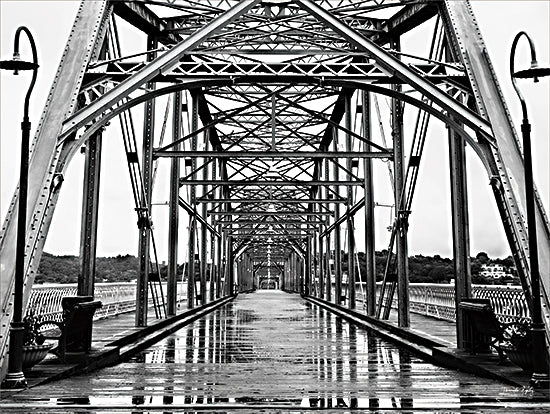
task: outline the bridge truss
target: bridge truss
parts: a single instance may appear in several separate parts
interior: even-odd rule
[[[81,271],[78,294],[93,294],[102,137],[106,128],[118,128],[125,147],[134,196],[140,237],[136,325],[143,326],[147,319],[148,278],[151,272],[151,196],[158,162],[170,162],[169,225],[164,231],[169,239],[167,314],[174,314],[178,243],[187,243],[189,280],[188,305],[193,306],[223,295],[276,281],[280,287],[355,307],[355,283],[343,290],[342,251],[354,262],[356,239],[364,238],[367,266],[365,295],[368,315],[375,315],[374,205],[373,163],[384,161],[390,165],[396,207],[392,238],[397,256],[396,283],[400,326],[408,326],[407,228],[412,197],[430,118],[447,125],[449,132],[456,298],[470,297],[468,214],[464,148],[467,144],[481,160],[490,179],[498,209],[528,301],[532,303],[525,208],[522,152],[469,3],[455,0],[292,0],[82,1],[32,145],[26,251],[25,304],[28,299],[68,164],[82,146],[86,157],[81,240]],[[5,358],[13,292],[17,203],[16,191],[0,235],[2,304],[1,355]],[[547,218],[537,197],[537,222],[541,275],[550,274],[550,232]],[[433,32],[426,54],[406,50],[399,39],[409,31],[425,24]],[[374,141],[373,136],[379,96],[391,102],[386,129],[392,133],[389,143]],[[129,31],[118,30],[122,23],[146,38],[147,50],[126,55],[122,46]],[[542,295],[548,337],[548,277],[543,278]],[[365,232],[355,232],[355,215],[364,215]],[[189,234],[178,233],[178,221],[189,218]],[[403,111],[419,111],[411,126]],[[350,266],[348,280],[359,280],[354,267]],[[143,118],[143,129],[136,128],[134,118]],[[409,155],[404,136],[413,142]]]

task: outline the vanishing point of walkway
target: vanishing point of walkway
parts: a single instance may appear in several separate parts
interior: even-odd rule
[[[353,326],[297,296],[278,291],[259,291],[252,294],[241,295],[233,302],[179,330],[125,362],[87,374],[33,387],[15,394],[2,401],[1,413],[107,413],[244,412],[304,412],[322,409],[340,412],[354,411],[423,413],[548,412],[550,405],[527,390],[432,365],[380,339],[373,333]]]

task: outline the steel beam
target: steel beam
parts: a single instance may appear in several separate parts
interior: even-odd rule
[[[188,267],[187,306],[189,310],[195,307],[195,289],[196,285],[195,280],[195,235],[197,227],[197,218],[199,215],[196,210],[196,205],[195,201],[196,195],[196,186],[191,186],[189,194],[190,204],[193,214],[189,215],[188,255]],[[196,94],[193,94],[191,104],[192,108],[191,119],[191,132],[197,131],[198,127],[199,110],[198,105],[198,98]],[[191,147],[194,152],[197,148],[197,136],[195,133],[192,137]],[[196,165],[196,160],[192,160],[192,173],[191,177],[195,177]]]
[[[452,223],[453,250],[455,281],[455,303],[457,304],[456,317],[457,344],[458,348],[465,348],[467,345],[465,336],[467,328],[462,313],[458,308],[458,304],[464,299],[472,298],[471,274],[470,263],[469,222],[467,188],[465,143],[462,137],[458,136],[450,129],[449,134],[450,185],[451,191]]]
[[[348,264],[348,307],[351,309],[355,309],[356,303],[356,294],[355,283],[356,279],[355,268],[355,259],[354,221],[353,216],[349,216],[346,222],[347,232],[347,240],[348,250],[347,254]],[[346,131],[348,131],[352,128],[351,113],[351,96],[347,96],[345,102],[345,113],[344,118]],[[346,151],[353,152],[352,136],[346,132],[345,137],[345,147]],[[353,206],[353,191],[352,187],[347,187],[348,210]],[[352,171],[352,160],[348,159],[346,165],[348,171],[346,174],[348,180],[352,178],[351,169]]]
[[[278,198],[275,200],[267,198],[263,198],[253,199],[254,198],[241,199],[237,198],[233,199],[205,199],[201,198],[197,199],[197,203],[205,203],[209,204],[230,202],[236,204],[246,204],[271,203],[275,201],[278,204],[312,204],[325,203],[329,204],[336,203],[346,203],[347,201],[343,199],[317,199],[313,200],[307,199],[292,199]]]
[[[221,215],[252,216],[260,215],[265,216],[330,216],[334,215],[334,212],[307,212],[285,211],[274,211],[276,212],[269,211],[260,211],[256,212],[252,211],[231,211],[230,213],[213,211],[209,211],[208,214],[211,215]],[[266,222],[267,225],[270,222]]]
[[[133,26],[141,30],[148,35],[155,37],[164,43],[175,43],[180,42],[181,38],[167,31],[168,27],[161,19],[140,1],[113,1],[114,8],[114,12]]]
[[[452,98],[452,97],[441,90],[412,70],[405,64],[388,52],[383,49],[337,18],[311,0],[296,0],[296,3],[319,19],[345,38],[360,50],[368,53],[369,58],[373,59],[384,69],[392,73],[403,81],[422,93],[443,109],[449,112],[467,125],[477,130],[478,129],[488,136],[492,136],[492,128],[489,122]]]
[[[334,206],[335,210],[334,219],[335,219],[334,228],[334,234],[335,254],[334,258],[335,274],[335,304],[340,305],[342,301],[342,270],[341,265],[342,263],[341,246],[340,207],[338,204]],[[333,132],[334,136],[332,145],[334,151],[338,151],[338,130],[334,129]],[[333,167],[333,178],[334,182],[338,182],[339,178],[339,167],[336,162]],[[335,184],[333,191],[339,198],[340,194],[339,186]],[[345,104],[344,106],[344,113],[345,111]]]
[[[207,301],[206,295],[207,291],[207,257],[208,235],[206,223],[201,226],[200,241],[200,253],[201,257],[200,270],[201,287],[200,285],[201,304],[204,305]],[[209,179],[209,171],[208,164],[205,158],[204,166],[202,173],[202,179]],[[203,144],[207,149],[208,143],[209,130],[205,130]],[[207,217],[206,211],[207,212],[208,205],[202,203],[202,214],[203,218]],[[208,193],[208,186],[202,186],[202,192],[203,196]],[[193,201],[193,205],[197,205],[196,198]]]
[[[405,211],[406,201],[406,181],[404,159],[403,106],[401,102],[396,99],[392,99],[391,108],[392,130],[394,157],[394,194],[396,210],[396,234],[398,305],[398,325],[401,327],[410,327],[409,293],[408,266],[408,247],[407,242],[408,220],[409,211]],[[392,39],[391,44],[392,48],[400,50],[400,43],[399,39]],[[393,89],[400,91],[402,85],[394,85]]]
[[[178,263],[178,247],[179,225],[179,185],[178,180],[180,172],[179,159],[172,159],[171,166],[169,200],[169,218],[168,241],[168,264],[167,287],[167,315],[171,316],[176,314],[177,298],[177,283],[178,277],[177,273]],[[177,141],[180,137],[181,123],[182,92],[175,92],[173,102],[173,125],[172,129],[173,141]]]
[[[105,111],[114,106],[121,100],[137,89],[143,86],[157,75],[169,70],[178,64],[181,58],[187,51],[192,50],[210,36],[216,34],[223,28],[244,14],[262,0],[243,0],[179,43],[168,51],[164,53],[142,69],[112,89],[83,109],[67,119],[63,124],[60,140],[82,127]]]
[[[205,225],[208,230],[214,235],[219,238],[221,235],[219,231],[218,231],[212,226],[199,214],[197,212],[192,206],[180,197],[179,200],[179,206],[183,208],[190,216],[196,217],[196,218],[201,225]]]
[[[226,151],[222,152],[216,151],[177,151],[173,150],[157,151],[154,154],[156,158],[169,158],[173,157],[184,158],[208,158],[231,159],[309,159],[324,159],[341,158],[345,159],[372,158],[388,159],[392,157],[392,150],[390,149],[385,152],[380,151],[360,152],[348,152],[344,151],[336,153],[333,151],[257,151]]]
[[[365,207],[364,211],[365,215],[365,229],[364,233],[365,241],[366,269],[366,311],[368,316],[374,316],[376,309],[376,276],[375,253],[375,223],[374,208],[375,204],[374,193],[374,185],[372,167],[372,162],[366,158],[363,162],[364,172],[364,191]],[[363,134],[367,140],[371,140],[371,115],[370,94],[362,90],[362,124]],[[369,150],[369,143],[364,141],[365,150]]]
[[[102,136],[101,132],[91,137],[88,141],[85,148],[85,157],[83,192],[81,229],[80,250],[80,273],[78,276],[78,281],[77,294],[84,296],[94,296],[94,288],[96,265],[97,237],[98,221],[99,192],[101,172],[101,158]]]
[[[136,288],[136,302],[135,327],[142,327],[147,326],[148,305],[148,277],[150,270],[150,251],[151,227],[152,223],[151,218],[151,200],[153,181],[152,182],[153,159],[153,147],[155,116],[155,100],[151,99],[146,102],[144,111],[143,126],[142,177],[143,181],[142,198],[140,201],[140,207],[138,224],[139,234],[139,245],[138,249],[139,267]],[[158,44],[156,38],[149,37],[147,41],[147,50],[153,50],[157,48]],[[147,89],[154,89],[155,85],[152,83],[147,83]],[[154,52],[147,55],[149,60],[153,60],[155,56]]]
[[[308,181],[294,180],[282,181],[252,180],[208,180],[186,179],[180,179],[180,185],[210,185],[214,186],[219,185],[239,187],[250,186],[268,187],[273,186],[281,187],[290,186],[359,186],[363,185],[362,180],[348,181],[340,181],[336,180],[330,181]]]

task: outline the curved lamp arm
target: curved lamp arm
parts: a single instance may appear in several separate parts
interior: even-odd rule
[[[531,55],[531,67],[537,66],[537,62],[535,49],[534,44],[532,40],[526,32],[520,31],[515,37],[512,44],[510,58],[510,75],[513,86],[517,95],[520,100],[522,109],[523,117],[524,121],[528,119],[526,103],[524,98],[518,87],[516,79],[514,76],[515,71],[514,68],[514,63],[516,48],[518,42],[521,36],[525,36],[529,43]],[[534,81],[538,83],[538,80],[535,76]]]
[[[21,32],[23,32],[26,34],[32,49],[33,61],[34,64],[38,65],[37,51],[34,39],[29,29],[24,26],[19,26],[16,31],[14,41],[14,58],[17,59],[19,58],[19,40]],[[28,113],[30,97],[36,81],[37,75],[37,68],[33,69],[33,74],[31,82],[25,98],[24,109],[24,115],[26,122],[28,119]]]

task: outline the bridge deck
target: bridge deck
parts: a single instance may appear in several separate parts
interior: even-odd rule
[[[27,389],[3,398],[1,412],[27,412],[43,408],[47,413],[64,412],[169,412],[173,410],[231,412],[240,412],[244,409],[290,411],[329,407],[375,409],[379,412],[407,408],[407,413],[458,409],[462,412],[495,412],[507,408],[515,412],[544,412],[550,408],[547,398],[500,382],[438,367],[426,362],[362,329],[358,328],[296,296],[277,291],[260,291],[253,294],[241,295],[233,302],[179,330],[125,362],[84,375],[80,375]],[[113,331],[105,327],[118,324],[108,320],[97,324],[96,336]]]

